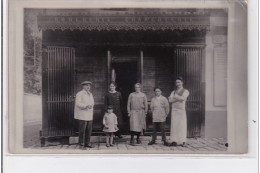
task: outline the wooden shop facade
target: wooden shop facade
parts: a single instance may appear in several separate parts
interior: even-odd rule
[[[215,73],[213,66],[215,67],[214,52],[226,49],[226,44],[227,24],[223,24],[227,17],[226,13],[222,10],[198,9],[89,9],[85,10],[58,11],[46,10],[37,18],[38,26],[42,33],[42,99],[43,113],[41,137],[44,138],[62,136],[77,136],[77,125],[73,117],[75,94],[82,89],[80,82],[87,80],[92,81],[93,85],[92,90],[95,101],[93,127],[93,135],[102,133],[102,120],[104,113],[104,97],[109,88],[109,84],[113,79],[118,85],[117,90],[122,93],[124,104],[124,126],[123,133],[128,134],[129,124],[126,112],[126,103],[129,95],[134,89],[134,84],[138,82],[142,83],[142,90],[147,96],[149,103],[154,95],[153,90],[155,86],[161,87],[163,96],[168,97],[175,87],[175,78],[180,75],[185,79],[184,87],[191,91],[187,103],[188,137],[203,137],[205,133],[205,117],[208,108],[211,113],[210,107],[222,107],[221,111],[225,113],[225,99],[225,86],[221,89],[214,87],[218,79],[225,76]],[[151,132],[152,125],[151,112],[147,116],[147,133]],[[170,130],[170,114],[167,119],[167,130]],[[207,72],[213,75],[207,78]],[[213,94],[207,95],[205,90]]]

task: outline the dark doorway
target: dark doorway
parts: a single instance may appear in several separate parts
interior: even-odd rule
[[[138,73],[137,62],[115,62],[117,63],[112,63],[112,69],[114,69],[115,70],[117,87],[117,91],[121,92],[123,100],[123,106],[124,124],[125,129],[122,129],[123,132],[127,132],[129,129],[129,125],[127,111],[127,103],[129,94],[134,91],[134,84],[137,82],[138,78]]]

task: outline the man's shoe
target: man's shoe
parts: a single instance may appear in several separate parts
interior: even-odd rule
[[[137,144],[141,144],[142,143],[140,139],[137,139]]]
[[[82,145],[80,145],[79,148],[80,149],[84,150],[86,148]]]
[[[134,146],[134,140],[130,140],[130,145]]]
[[[169,146],[177,146],[177,143],[176,142],[172,142]]]
[[[153,141],[150,141],[148,144],[148,145],[152,145],[156,143]]]
[[[165,146],[169,146],[170,145],[167,141],[163,141],[163,143]]]
[[[86,144],[88,145],[85,145],[85,147],[90,148],[94,148],[94,146],[90,144]]]

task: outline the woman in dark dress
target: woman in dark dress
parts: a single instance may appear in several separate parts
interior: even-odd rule
[[[109,91],[105,96],[105,104],[104,102],[105,110],[106,110],[109,105],[113,106],[113,111],[116,115],[118,119],[118,126],[119,130],[114,134],[120,138],[122,138],[121,133],[120,135],[120,131],[122,124],[123,120],[122,107],[123,102],[122,100],[122,96],[120,92],[116,91],[116,84],[115,82],[111,82],[109,86],[110,90]]]

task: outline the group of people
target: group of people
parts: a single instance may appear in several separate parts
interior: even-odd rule
[[[160,87],[154,88],[155,95],[151,101],[150,108],[152,112],[153,130],[152,139],[147,145],[152,145],[156,143],[157,133],[158,126],[161,129],[163,145],[170,146],[175,146],[180,145],[185,146],[187,129],[187,122],[185,106],[187,98],[189,95],[189,91],[183,88],[183,79],[179,77],[175,80],[176,88],[171,94],[168,99],[162,95],[162,91]],[[74,118],[79,121],[79,144],[84,147],[92,148],[90,141],[92,130],[92,128],[94,101],[93,96],[90,90],[92,85],[90,81],[81,82],[83,89],[77,93],[76,97],[74,113]],[[121,93],[116,90],[116,82],[111,82],[109,86],[109,91],[105,96],[105,103],[104,103],[106,112],[103,118],[103,122],[104,127],[103,130],[106,134],[106,146],[108,147],[113,146],[113,141],[114,135],[120,138],[122,138],[120,131],[123,124],[123,103]],[[130,125],[130,133],[131,137],[130,141],[130,145],[141,144],[140,135],[142,135],[146,128],[146,117],[148,110],[148,104],[146,95],[141,90],[141,84],[139,83],[134,84],[135,92],[133,92],[128,96],[127,109]],[[169,103],[171,104],[171,121],[170,140],[167,142],[165,131],[165,122],[170,110]],[[134,138],[136,135],[136,142]]]

